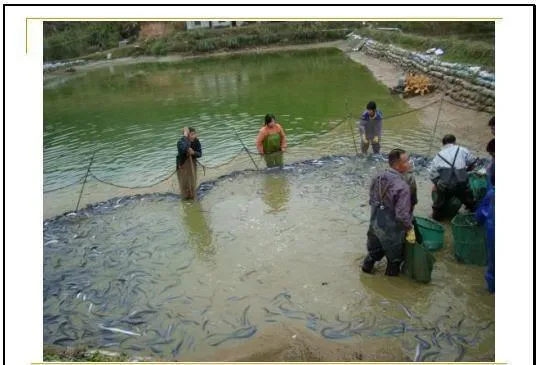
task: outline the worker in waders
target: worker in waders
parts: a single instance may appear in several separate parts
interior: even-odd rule
[[[466,148],[456,144],[456,136],[449,134],[444,136],[442,140],[443,148],[435,157],[429,166],[430,176],[437,194],[432,206],[432,218],[436,220],[441,220],[444,214],[443,209],[446,203],[450,201],[453,197],[457,197],[466,207],[469,211],[474,211],[475,205],[474,198],[469,186],[469,179],[468,172],[474,168],[477,158]]]
[[[485,275],[486,282],[488,291],[491,293],[495,293],[495,186],[490,185],[486,194],[479,206],[475,214],[477,220],[479,224],[485,224],[486,230],[486,242],[487,264]]]
[[[368,254],[363,263],[362,270],[367,273],[372,273],[375,263],[386,256],[387,260],[386,275],[391,276],[398,276],[403,257],[405,241],[412,244],[416,243],[416,237],[414,228],[411,201],[412,197],[409,183],[402,175],[410,170],[409,155],[402,149],[393,149],[388,156],[390,168],[380,173],[373,178],[370,186],[369,201],[371,208],[370,224],[367,234],[367,244]]]
[[[479,224],[484,224],[486,228],[486,242],[487,264],[485,275],[488,292],[495,293],[495,140],[494,138],[487,144],[486,148],[487,152],[492,156],[492,160],[488,172],[489,183],[486,195],[480,204],[476,212],[476,218]],[[491,128],[493,136],[495,133],[495,117],[492,117],[488,124]]]
[[[256,146],[258,151],[264,158],[268,167],[273,167],[278,166],[283,167],[283,154],[286,150],[287,145],[285,133],[281,125],[276,122],[275,116],[271,114],[267,114],[265,117],[265,125],[260,130],[256,140]]]
[[[196,194],[197,182],[197,158],[202,157],[202,149],[201,144],[197,136],[195,129],[191,127],[183,129],[183,136],[178,140],[177,145],[178,153],[176,159],[177,174],[181,193],[185,199],[194,199]]]
[[[492,160],[488,169],[488,173],[489,181],[494,187],[495,183],[495,138],[493,138],[488,144],[486,148],[487,152],[492,156]],[[492,134],[495,136],[495,118],[494,116],[489,120],[488,125],[491,129]]]
[[[380,143],[382,131],[382,112],[378,110],[375,102],[371,101],[367,105],[365,110],[360,119],[359,124],[359,130],[361,142],[361,150],[363,154],[366,154],[369,148],[371,142],[373,153],[377,154],[380,153]]]

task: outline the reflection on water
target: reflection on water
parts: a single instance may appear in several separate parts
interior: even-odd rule
[[[217,348],[233,346],[254,336],[263,328],[279,322],[293,322],[304,326],[327,340],[361,342],[377,337],[392,346],[399,344],[410,358],[425,361],[474,360],[494,353],[494,299],[484,289],[483,268],[458,264],[453,258],[450,242],[438,253],[431,284],[421,285],[404,277],[387,278],[378,270],[375,275],[363,275],[358,266],[366,253],[365,241],[369,209],[366,205],[370,177],[385,166],[358,159],[337,158],[332,163],[318,163],[266,173],[252,172],[221,180],[202,201],[185,203],[170,194],[158,198],[120,199],[97,206],[96,211],[63,216],[44,223],[44,344],[81,345],[124,352],[133,355],[150,355],[186,361],[196,355],[212,353]],[[418,172],[419,197],[429,196],[429,181],[426,172]],[[431,206],[429,200],[421,198],[416,213],[425,216]]]
[[[182,218],[181,222],[186,230],[187,241],[194,249],[200,260],[211,260],[212,256],[216,254],[216,247],[213,241],[213,234],[206,217],[208,212],[203,211],[200,201],[180,201],[179,204],[182,208]]]
[[[266,113],[273,112],[286,130],[290,146],[313,138],[317,138],[337,120],[341,120],[346,114],[343,103],[347,99],[351,114],[359,116],[368,100],[375,99],[387,116],[408,110],[404,101],[392,97],[385,86],[378,83],[366,69],[335,49],[311,51],[244,56],[175,63],[155,63],[117,66],[92,71],[54,86],[54,80],[47,82],[44,92],[44,190],[59,187],[84,175],[90,156],[97,150],[92,170],[102,179],[129,186],[146,185],[167,174],[176,154],[176,143],[184,126],[193,126],[198,130],[204,151],[201,163],[212,167],[229,160],[243,149],[231,128],[235,129],[249,148],[254,150],[255,139]],[[419,125],[416,118],[400,120],[397,129],[390,122],[385,127],[385,137],[390,141],[395,131],[402,137],[404,124],[418,131]]]
[[[277,212],[285,208],[288,202],[290,193],[289,185],[285,174],[279,172],[279,170],[274,170],[278,173],[272,172],[267,173],[264,178],[263,183],[262,199],[270,209],[266,212]]]

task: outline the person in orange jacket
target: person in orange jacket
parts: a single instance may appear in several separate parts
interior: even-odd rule
[[[267,114],[265,117],[265,125],[260,130],[256,140],[256,144],[259,154],[264,157],[268,168],[278,166],[283,167],[283,154],[286,150],[287,144],[284,130],[281,125],[276,122],[276,117],[272,114]]]

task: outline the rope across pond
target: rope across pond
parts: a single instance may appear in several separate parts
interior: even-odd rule
[[[154,187],[170,179],[176,173],[176,169],[167,174],[166,176],[154,182],[144,185],[137,185],[133,186],[125,185],[106,180],[96,175],[90,166],[87,172],[87,176],[86,176],[66,185],[60,187],[47,190],[43,192],[45,194],[58,191],[81,183],[85,184],[88,177],[90,177],[101,183],[118,188],[125,189],[141,189]],[[436,104],[440,103],[439,110],[439,114],[443,103],[447,103],[462,108],[471,109],[447,100],[443,95],[443,97],[420,107],[412,109],[399,113],[387,116],[384,116],[384,120],[400,117],[417,112],[430,107]],[[244,145],[235,155],[223,163],[211,166],[204,165],[199,161],[196,162],[203,168],[204,174],[206,169],[211,170],[219,169],[229,164],[234,160],[245,153],[257,155],[259,152],[251,151],[246,147]],[[328,134],[340,127],[345,123],[352,120],[350,113],[346,110],[347,116],[326,132]],[[306,140],[291,145],[288,147],[296,147],[317,137],[313,137]],[[435,130],[434,128],[433,134],[435,134]],[[348,104],[345,108],[348,109]]]

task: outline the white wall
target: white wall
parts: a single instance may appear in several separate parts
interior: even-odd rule
[[[186,24],[187,30],[205,28],[209,28],[210,26],[210,22],[208,21],[187,21]]]

